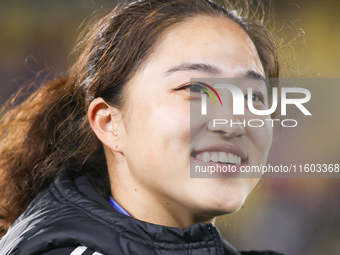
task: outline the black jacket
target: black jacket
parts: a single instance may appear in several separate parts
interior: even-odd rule
[[[239,252],[221,238],[217,228],[211,224],[200,223],[183,230],[146,223],[117,212],[114,207],[96,192],[85,176],[72,179],[68,171],[63,171],[49,188],[38,195],[26,210],[11,227],[7,233],[0,241],[0,255],[39,255],[43,254],[50,255],[54,254],[69,255],[79,246],[85,246],[86,252],[76,254],[92,254],[119,255],[129,254],[164,255],[184,254],[189,255],[199,255],[203,254],[216,255],[226,254],[231,255],[274,255],[279,253],[267,252]]]

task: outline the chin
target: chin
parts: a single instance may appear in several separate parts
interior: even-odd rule
[[[243,206],[245,199],[244,197],[240,197],[236,196],[234,197],[229,197],[224,199],[220,199],[216,200],[216,198],[210,200],[210,203],[203,203],[201,204],[205,204],[205,208],[202,208],[202,214],[207,216],[205,217],[214,217],[233,213],[237,211]]]
[[[230,186],[225,189],[221,189],[216,195],[212,195],[210,199],[211,203],[210,203],[212,211],[214,211],[219,215],[227,214],[235,212],[239,210],[243,205],[246,199],[258,181],[258,179],[246,179],[240,178],[242,179],[232,179],[236,182],[227,182]]]
[[[229,202],[223,203],[218,208],[218,210],[219,214],[217,215],[221,215],[233,213],[237,211],[243,206],[244,202],[245,199],[241,199],[239,200],[234,201],[227,203]]]

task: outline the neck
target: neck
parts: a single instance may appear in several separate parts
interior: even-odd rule
[[[179,204],[170,198],[156,192],[148,189],[132,176],[126,168],[122,170],[118,168],[112,169],[109,168],[112,197],[133,217],[139,220],[159,225],[184,229],[199,222],[210,223],[214,223],[215,216],[203,216],[199,213],[192,210],[185,205]]]

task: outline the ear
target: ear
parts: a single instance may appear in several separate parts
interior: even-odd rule
[[[118,152],[122,153],[122,148],[119,137],[118,130],[119,125],[121,121],[121,114],[119,110],[109,105],[101,98],[95,98],[91,103],[88,110],[88,119],[92,129],[100,141],[107,147],[112,151]]]

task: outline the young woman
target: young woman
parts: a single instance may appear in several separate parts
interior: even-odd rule
[[[215,2],[204,0],[143,0],[120,6],[94,24],[79,45],[80,55],[65,79],[58,79],[40,88],[17,106],[4,110],[1,122],[1,192],[1,227],[4,235],[0,242],[0,254],[62,254],[236,254],[278,254],[271,252],[239,252],[223,239],[213,224],[215,217],[238,210],[257,182],[259,178],[190,178],[190,165],[201,165],[220,158],[220,163],[231,163],[237,166],[264,164],[273,138],[270,125],[256,130],[241,125],[215,127],[212,123],[212,115],[190,125],[190,92],[195,91],[190,83],[190,77],[215,78],[278,78],[279,70],[276,48],[270,32],[259,22],[238,16],[232,4],[226,3],[227,10]],[[268,88],[259,85],[255,94],[244,97],[263,109],[268,107]],[[225,115],[232,119],[232,104],[228,93],[220,93],[226,107]]]

